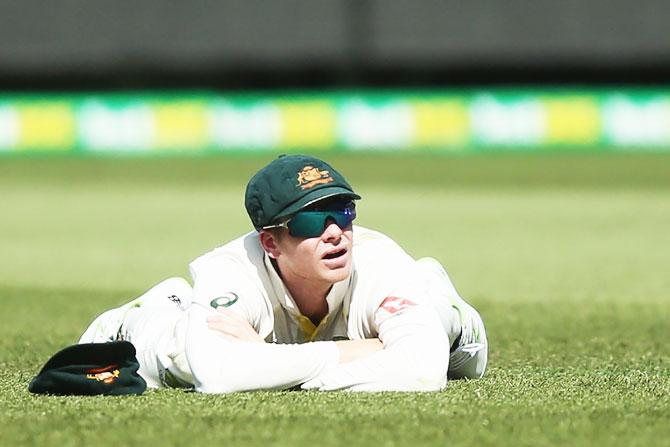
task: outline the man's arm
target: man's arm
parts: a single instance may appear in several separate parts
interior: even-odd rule
[[[374,315],[378,323],[379,337],[384,345],[384,350],[349,363],[343,364],[323,372],[320,376],[304,384],[302,388],[326,391],[344,389],[354,391],[436,391],[444,388],[446,384],[449,355],[449,342],[440,322],[431,307],[395,298],[396,303],[384,301]]]
[[[336,366],[341,358],[336,342],[318,342],[302,344],[274,344],[244,341],[234,341],[221,336],[209,328],[206,320],[212,311],[199,304],[194,304],[189,311],[189,320],[186,341],[186,356],[195,380],[195,390],[206,393],[226,393],[264,389],[286,389],[310,380]]]
[[[242,364],[232,367],[228,364],[220,365],[225,369],[209,380],[215,383],[227,375],[225,389],[211,392],[228,392],[252,389],[285,388],[306,382],[302,388],[325,390],[347,389],[354,391],[432,391],[441,389],[445,386],[448,363],[448,342],[440,322],[430,308],[404,299],[392,298],[384,301],[376,312],[380,339],[351,340],[335,342],[339,356],[339,366],[334,365],[321,367],[319,363],[325,344],[333,342],[316,342],[299,345],[266,344],[245,319],[229,309],[217,309],[216,313],[206,318],[208,327],[217,339],[226,340],[231,345],[212,347],[219,352],[226,352]],[[269,367],[279,374],[258,376],[257,369],[263,370]],[[263,356],[261,364],[251,365],[259,356]],[[213,372],[217,368],[211,363],[206,366]],[[304,359],[303,355],[312,355],[316,357]],[[311,378],[306,378],[313,374],[318,374]]]
[[[232,341],[264,343],[265,341],[251,326],[248,321],[236,313],[229,309],[223,308],[218,308],[215,314],[208,316],[206,320],[209,328],[217,332],[222,336]],[[343,340],[335,342],[339,352],[339,363],[345,363],[359,359],[367,356],[383,349],[383,345],[379,339],[376,338],[372,339],[350,340]]]
[[[214,312],[208,307],[196,303],[190,308],[186,342],[186,353],[188,362],[194,377],[196,390],[205,393],[226,393],[264,389],[285,389],[304,383],[333,368],[340,362],[346,362],[366,356],[383,348],[378,340],[361,340],[337,342],[315,342],[303,344],[268,344],[257,334],[248,321],[230,309],[220,308]]]

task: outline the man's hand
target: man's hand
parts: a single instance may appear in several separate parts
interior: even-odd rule
[[[212,315],[207,317],[208,328],[216,331],[226,338],[236,341],[257,342],[263,343],[264,339],[255,331],[248,321],[229,309],[222,307],[216,309],[216,315]]]

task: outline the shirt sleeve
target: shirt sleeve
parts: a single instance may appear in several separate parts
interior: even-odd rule
[[[339,351],[334,342],[318,342],[302,344],[274,344],[230,341],[218,335],[207,327],[206,318],[210,310],[197,303],[190,308],[186,342],[186,356],[194,378],[196,391],[207,393],[227,393],[265,389],[285,389],[311,380],[339,363]]]
[[[443,389],[446,385],[449,356],[448,339],[437,317],[430,306],[404,298],[390,297],[382,302],[375,314],[375,321],[384,349],[368,357],[340,365],[324,372],[316,378],[304,384],[302,388],[326,391],[343,389],[353,391],[437,391]]]
[[[200,262],[197,266],[191,265],[191,275],[193,279],[193,302],[208,308],[213,312],[219,305],[227,307],[244,317],[261,336],[265,337],[271,328],[271,310],[263,298],[261,289],[247,274],[239,262],[229,256],[212,256],[205,262]]]

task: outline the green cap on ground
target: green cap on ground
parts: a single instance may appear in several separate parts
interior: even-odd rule
[[[276,159],[256,173],[248,183],[245,196],[245,208],[256,230],[277,223],[314,203],[327,198],[340,197],[348,199],[360,199],[343,176],[327,163],[317,158],[304,155],[283,155]]]
[[[38,374],[29,385],[29,391],[38,394],[71,395],[114,395],[141,394],[146,390],[146,382],[137,372],[139,368],[135,348],[129,341],[116,341],[116,342],[79,344],[66,347],[50,358]]]

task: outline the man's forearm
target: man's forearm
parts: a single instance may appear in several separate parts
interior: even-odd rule
[[[380,338],[384,344],[384,349],[347,363],[341,363],[336,367],[325,371],[318,377],[304,384],[304,389],[316,389],[325,391],[343,389],[355,391],[434,391],[442,389],[446,384],[449,355],[449,342],[439,321],[429,308],[419,306],[387,319],[380,325]]]
[[[189,365],[195,379],[195,386],[197,391],[208,393],[226,393],[265,389],[286,389],[310,380],[337,365],[340,359],[340,350],[335,342],[317,342],[302,344],[275,344],[228,340],[207,327],[206,317],[211,314],[196,305],[190,311],[188,332],[186,342],[186,353]]]
[[[375,353],[383,349],[383,344],[379,339],[375,338],[373,339],[349,340],[340,341],[336,342],[340,355],[340,359],[339,363],[346,363],[366,357]]]

